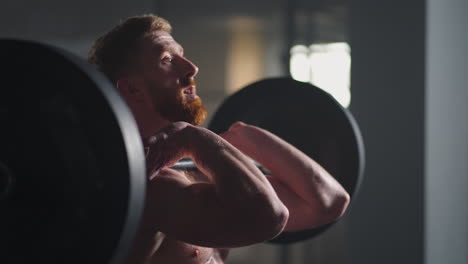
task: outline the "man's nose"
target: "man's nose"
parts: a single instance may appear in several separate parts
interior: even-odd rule
[[[192,78],[196,76],[199,70],[197,66],[192,62],[186,58],[184,57],[182,58],[183,62],[183,74],[185,78]]]

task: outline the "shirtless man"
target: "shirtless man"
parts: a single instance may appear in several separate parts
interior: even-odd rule
[[[272,239],[283,231],[294,231],[316,227],[334,221],[343,214],[349,202],[349,196],[339,183],[318,164],[300,151],[276,136],[260,128],[239,122],[233,124],[229,130],[219,135],[199,126],[205,119],[206,111],[196,93],[195,77],[199,69],[184,56],[183,48],[171,36],[171,27],[165,19],[151,15],[128,18],[96,41],[89,53],[89,61],[109,77],[129,106],[138,124],[145,146],[148,171],[148,187],[144,213],[137,236],[128,257],[127,263],[137,264],[184,263],[202,264],[213,263],[224,263],[229,248],[249,245]],[[174,170],[169,167],[183,157],[190,157],[196,164],[200,172],[192,173]],[[256,160],[272,172],[272,176],[265,176],[253,163],[251,159]]]

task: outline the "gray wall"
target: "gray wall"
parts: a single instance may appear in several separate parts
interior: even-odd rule
[[[150,12],[154,9],[155,3],[153,0],[143,0],[133,1],[117,0],[111,1],[107,0],[99,1],[72,1],[50,0],[39,1],[23,0],[3,0],[0,5],[0,37],[5,38],[16,38],[32,40],[43,42],[62,47],[80,56],[85,57],[92,42],[98,35],[104,32],[114,25],[121,19],[128,16]]]
[[[452,0],[442,1],[428,0],[427,22],[426,109],[426,213],[426,264],[445,263],[449,264],[468,263],[468,157],[468,39],[467,29],[468,23],[468,2],[464,0]]]
[[[468,121],[467,56],[468,38],[466,33],[468,5],[466,1],[417,1],[384,2],[366,1],[355,1],[351,4],[352,70],[352,109],[363,130],[367,153],[366,179],[348,219],[348,254],[347,263],[468,263],[468,211],[466,207],[468,200],[468,137]]]
[[[407,1],[403,0],[387,1],[364,1],[352,1],[351,20],[352,73],[352,110],[361,127],[366,148],[366,164],[365,179],[349,217],[348,234],[348,258],[346,263],[370,264],[401,263],[423,263],[424,223],[424,161],[425,53],[425,2],[421,0]]]

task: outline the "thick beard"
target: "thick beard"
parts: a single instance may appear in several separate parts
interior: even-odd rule
[[[161,97],[164,100],[156,100],[155,104],[157,108],[162,117],[172,122],[181,121],[187,122],[193,125],[200,125],[205,121],[207,114],[206,110],[202,103],[202,100],[199,98],[189,101],[184,97],[181,91],[178,91],[174,97],[174,95],[170,96],[168,95]]]

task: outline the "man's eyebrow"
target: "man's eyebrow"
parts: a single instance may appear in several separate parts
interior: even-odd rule
[[[175,53],[179,53],[183,55],[184,54],[184,50],[182,46],[180,44],[176,43],[171,43],[165,42],[163,43],[159,43],[161,44],[157,45],[159,50],[167,50]]]

